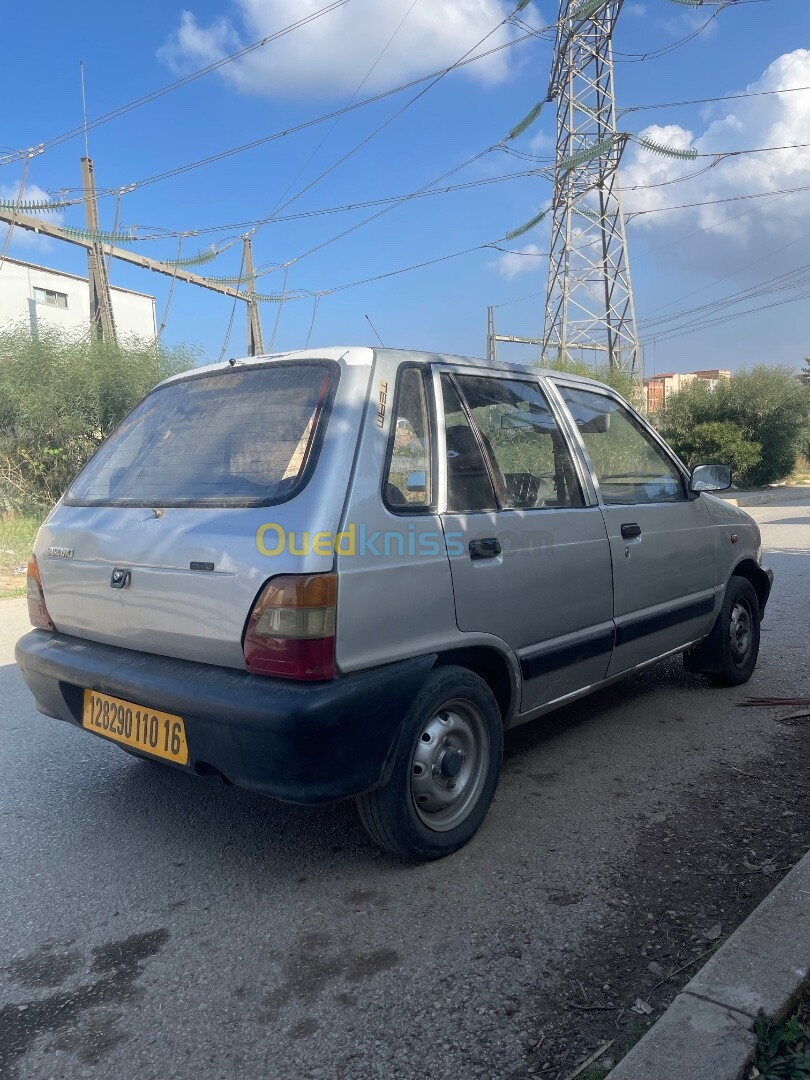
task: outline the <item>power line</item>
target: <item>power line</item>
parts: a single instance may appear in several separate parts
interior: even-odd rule
[[[674,102],[643,104],[634,105],[618,109],[618,115],[620,116],[639,111],[675,108],[679,107],[770,96],[792,93],[810,90],[810,86],[796,87],[765,91],[746,92],[694,99],[688,99]]]
[[[427,94],[451,72],[464,64],[486,42],[509,21],[508,15],[473,45],[465,51],[457,61],[439,73],[411,98],[378,126],[295,194],[277,207],[277,212],[287,208],[309,191],[369,143]],[[391,210],[392,206],[381,211],[336,237],[304,254],[309,254],[324,247],[345,235],[355,231]],[[445,177],[440,177],[438,182]]]
[[[411,5],[402,17],[380,52],[346,104],[351,106],[378,66],[405,23],[419,2],[419,0],[412,0]],[[340,122],[340,116],[334,120],[329,129],[323,136],[305,163],[299,170],[282,194],[278,204],[270,216],[274,215],[290,190],[310,165],[332,134]]]
[[[743,201],[777,195],[786,195],[810,190],[810,184],[791,188],[774,190],[763,192],[751,193],[706,200],[629,212],[627,216],[629,220],[652,214],[668,212],[678,210],[704,207],[738,201]],[[643,186],[632,190],[644,190]]]
[[[120,106],[91,120],[66,131],[39,144],[38,149],[46,150],[59,145],[155,100],[239,59],[347,4],[351,0],[334,0],[330,4],[297,20],[280,30],[211,63],[175,81]],[[0,159],[0,164],[8,164],[21,159],[24,153],[19,151]]]
[[[368,217],[335,235],[321,242],[299,255],[288,261],[285,265],[292,265],[340,240],[364,227],[412,199],[417,197],[428,189],[450,176],[468,167],[491,152],[492,146],[474,155],[437,178],[429,182],[416,192]],[[260,269],[260,274],[271,272],[278,267],[272,267],[267,270]]]
[[[450,72],[487,58],[528,40],[529,35],[512,39],[484,52],[460,61],[447,67],[339,108],[322,115],[214,154],[175,167],[134,182],[134,187],[141,188],[172,178],[270,143],[386,99],[432,80],[436,81]],[[112,195],[117,189],[111,189],[105,192],[99,192],[99,196]],[[496,27],[491,33],[495,32],[501,27]]]
[[[154,235],[140,236],[137,240],[165,239],[181,235],[201,235],[207,233],[236,231],[265,224],[277,224],[326,216],[389,204],[394,204],[436,195],[442,195],[494,185],[513,180],[535,177],[543,175],[541,170],[532,169],[482,178],[441,188],[422,189],[399,195],[387,196],[334,206],[320,207],[288,214],[204,227],[180,231],[158,231],[156,226]]]

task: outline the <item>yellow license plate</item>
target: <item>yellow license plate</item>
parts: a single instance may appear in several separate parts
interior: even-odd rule
[[[84,690],[83,727],[100,735],[159,758],[186,765],[189,757],[182,717],[150,709],[92,690]]]

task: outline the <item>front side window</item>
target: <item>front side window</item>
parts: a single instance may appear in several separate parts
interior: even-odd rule
[[[85,467],[69,490],[65,501],[72,504],[127,506],[257,506],[288,499],[298,487],[316,450],[325,424],[328,400],[337,374],[332,364],[293,362],[230,371],[174,382],[153,392],[138,405]]]
[[[395,511],[428,508],[431,504],[431,458],[429,414],[422,371],[414,367],[403,369],[399,377],[391,438],[391,444],[384,488],[385,503]]]
[[[683,501],[687,498],[681,473],[625,406],[612,397],[592,391],[562,385],[558,387],[581,434],[593,466],[604,503],[608,505],[620,505]]]
[[[494,466],[503,508],[511,509],[582,507],[583,497],[569,447],[538,384],[530,382],[481,376],[459,375],[457,381]]]

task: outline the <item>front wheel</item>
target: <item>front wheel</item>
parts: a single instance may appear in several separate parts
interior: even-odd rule
[[[720,669],[708,675],[714,685],[729,686],[741,685],[749,680],[757,663],[760,644],[760,609],[757,594],[748,580],[735,576],[730,579],[720,616]]]
[[[403,725],[389,781],[383,787],[356,799],[361,820],[372,839],[393,853],[412,860],[429,860],[446,856],[468,843],[485,818],[497,785],[503,754],[503,732],[500,710],[489,686],[466,668],[449,666],[435,668],[424,683]]]

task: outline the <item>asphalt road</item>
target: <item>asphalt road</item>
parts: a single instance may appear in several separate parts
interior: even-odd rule
[[[760,665],[748,688],[710,689],[673,660],[512,734],[497,799],[480,834],[462,853],[436,864],[407,868],[377,851],[359,826],[352,804],[314,809],[287,806],[131,758],[112,745],[37,714],[13,662],[13,643],[27,626],[24,601],[0,601],[0,1073],[13,1078],[268,1078],[272,1080],[421,1080],[428,1077],[507,1077],[523,1063],[529,1006],[598,929],[616,889],[616,873],[641,826],[677,809],[686,792],[720,764],[742,767],[774,753],[775,727],[770,711],[734,707],[746,695],[809,694],[807,610],[810,593],[810,499],[754,508],[777,580],[765,627]]]

